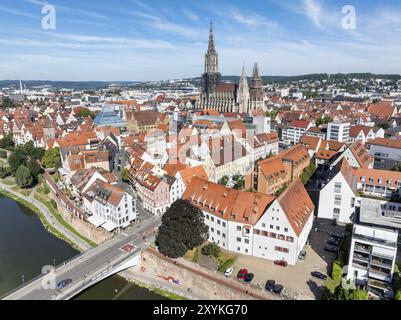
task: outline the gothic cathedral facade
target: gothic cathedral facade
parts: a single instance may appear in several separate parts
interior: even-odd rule
[[[205,59],[204,72],[201,78],[201,94],[197,104],[197,108],[202,109],[208,109],[215,110],[222,112],[249,113],[253,110],[260,109],[265,110],[264,97],[262,86],[262,80],[259,74],[258,65],[255,63],[250,87],[246,75],[245,66],[243,66],[241,77],[238,84],[221,82],[222,77],[219,68],[218,54],[215,47],[213,27],[211,22],[210,29],[208,50],[205,55]]]

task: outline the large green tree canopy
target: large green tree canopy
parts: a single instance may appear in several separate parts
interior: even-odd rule
[[[171,258],[176,258],[184,256],[186,252],[204,243],[208,238],[208,229],[204,222],[204,218],[201,210],[191,204],[189,201],[181,199],[172,204],[172,205],[162,217],[162,225],[160,226],[156,241],[160,253]]]

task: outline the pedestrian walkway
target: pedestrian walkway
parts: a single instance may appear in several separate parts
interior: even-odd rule
[[[15,196],[32,204],[40,210],[48,224],[51,226],[77,246],[80,250],[85,251],[92,247],[85,241],[59,223],[48,209],[47,207],[33,197],[31,191],[31,195],[27,197],[13,190],[8,186],[0,182],[0,188]]]

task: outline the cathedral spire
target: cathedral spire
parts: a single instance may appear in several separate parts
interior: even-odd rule
[[[253,78],[254,80],[258,80],[260,79],[258,65],[256,62],[254,65],[253,74]]]
[[[208,52],[213,53],[215,53],[215,49],[214,36],[213,26],[213,22],[211,20],[210,25],[209,41]]]

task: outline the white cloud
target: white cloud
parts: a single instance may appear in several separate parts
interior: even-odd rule
[[[303,2],[305,13],[314,24],[315,26],[320,28],[321,26],[321,21],[322,9],[319,3],[315,0],[303,0]]]
[[[75,13],[89,17],[104,20],[110,20],[110,18],[102,14],[97,13],[92,11],[74,8],[75,7],[61,6],[63,5],[54,4],[57,10],[58,9],[67,11]],[[43,6],[47,4],[53,4],[50,2],[35,0],[23,0],[27,3],[33,4],[34,5]]]
[[[23,11],[8,7],[4,6],[0,6],[0,11],[7,13],[21,16],[29,18],[38,19],[39,19],[39,16],[37,16],[27,13]]]
[[[157,16],[153,14],[139,11],[128,11],[126,13],[132,16],[143,18],[143,19],[148,21],[147,26],[150,30],[155,29],[168,33],[170,33],[182,36],[189,38],[197,38],[200,34],[201,30],[187,26],[178,24],[171,22],[166,19],[162,17]]]
[[[199,16],[191,11],[186,9],[183,9],[182,11],[184,15],[188,18],[193,21],[199,21]]]
[[[236,9],[232,9],[230,15],[234,20],[242,24],[252,27],[264,27],[268,29],[276,29],[278,26],[277,22],[271,21],[262,16],[261,16],[257,14],[247,14],[245,15],[240,12]]]

